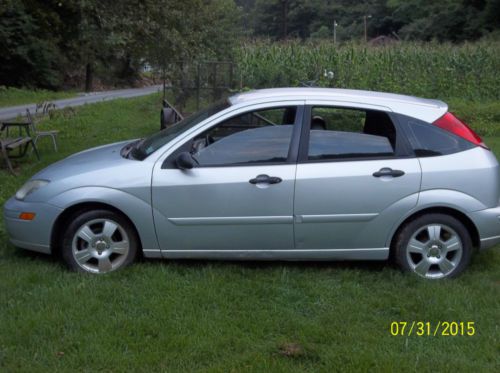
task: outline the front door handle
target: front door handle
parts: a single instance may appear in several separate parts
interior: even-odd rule
[[[400,177],[404,175],[405,173],[404,171],[400,170],[394,170],[390,168],[383,168],[378,171],[374,173],[373,174],[374,177],[382,177],[386,176],[395,177]]]
[[[270,176],[263,174],[261,175],[259,175],[255,178],[249,180],[250,183],[253,184],[265,183],[268,184],[276,184],[281,182],[283,180],[282,179],[278,177]]]

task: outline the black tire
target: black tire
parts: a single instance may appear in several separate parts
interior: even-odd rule
[[[412,272],[426,278],[452,278],[457,276],[462,273],[469,264],[473,253],[473,247],[471,238],[467,229],[459,220],[452,216],[438,213],[431,213],[415,218],[404,225],[398,232],[394,242],[393,251],[395,262],[404,272]],[[432,240],[430,236],[432,232],[433,226],[440,226],[440,237],[445,237],[437,241]],[[452,244],[453,233],[457,235],[459,240],[459,244]],[[456,247],[452,250],[446,251],[447,246]],[[428,264],[429,268],[426,275],[423,274]],[[429,241],[425,242],[426,239],[425,234],[429,235]],[[412,241],[411,248],[409,244],[412,238],[419,242]],[[448,262],[455,265],[450,268]],[[422,252],[415,253],[414,251],[422,250]],[[421,258],[422,263],[417,260]],[[461,248],[456,248],[460,244]],[[442,267],[447,269],[443,271]],[[447,263],[443,263],[446,259]],[[432,236],[437,236],[437,233]],[[419,245],[422,245],[423,250]],[[447,241],[444,240],[449,237]]]
[[[77,213],[71,217],[69,226],[63,234],[61,252],[62,259],[71,270],[80,272],[93,273],[106,273],[123,268],[133,263],[137,256],[139,249],[139,241],[135,229],[128,219],[117,213],[107,210],[92,210]],[[87,227],[93,235],[87,235]],[[107,231],[113,234],[107,235]]]

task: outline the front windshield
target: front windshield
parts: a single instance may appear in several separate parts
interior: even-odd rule
[[[201,110],[167,128],[148,137],[138,143],[132,150],[132,156],[137,159],[141,160],[147,157],[154,152],[183,132],[193,127],[204,120],[217,113],[231,106],[227,100],[223,100],[218,102],[207,108]]]

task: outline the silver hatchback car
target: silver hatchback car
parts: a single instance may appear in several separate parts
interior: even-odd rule
[[[105,273],[127,266],[139,255],[150,258],[244,259],[259,260],[385,260],[391,257],[404,270],[432,279],[456,276],[466,268],[474,251],[491,247],[500,242],[499,169],[496,158],[476,134],[452,114],[444,102],[399,95],[364,91],[310,88],[284,88],[254,91],[235,95],[193,115],[147,138],[103,146],[75,154],[42,170],[30,180],[5,204],[4,215],[11,242],[16,246],[45,253],[59,253],[71,269],[93,273]]]

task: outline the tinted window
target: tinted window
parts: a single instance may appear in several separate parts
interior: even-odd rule
[[[357,157],[376,156],[389,156],[393,155],[393,149],[388,139],[384,137],[358,133],[334,131],[324,131],[312,130],[310,134],[310,140],[309,159],[312,160]]]
[[[203,148],[192,156],[203,166],[251,163],[274,162],[285,162],[287,159],[293,125],[283,125],[281,126],[275,126],[250,129],[238,132],[230,136],[224,137],[210,146]]]
[[[405,125],[408,135],[409,141],[414,151],[416,156],[420,157],[444,155],[451,154],[473,148],[473,144],[449,132],[428,123],[412,118],[405,116],[400,116]]]
[[[395,155],[396,137],[396,130],[387,113],[377,111],[327,107],[313,107],[311,117],[311,127],[309,135],[309,141],[308,160],[319,160],[374,157],[389,157]]]
[[[233,117],[223,122],[193,139],[190,152],[198,162],[200,166],[213,166],[239,164],[266,163],[286,162],[288,155],[297,109],[296,107],[283,107],[249,112]]]

